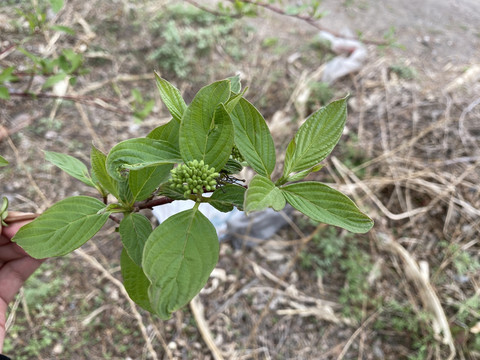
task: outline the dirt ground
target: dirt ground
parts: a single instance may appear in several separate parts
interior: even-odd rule
[[[88,70],[64,94],[78,99],[73,102],[45,98],[0,100],[0,153],[12,163],[0,172],[0,195],[8,197],[14,210],[41,212],[63,197],[81,194],[95,196],[94,192],[44,161],[41,149],[65,152],[87,163],[91,141],[106,151],[122,139],[143,136],[169,118],[157,95],[152,70],[157,69],[189,98],[205,83],[240,72],[248,97],[268,119],[280,156],[304,112],[308,114],[329,100],[350,94],[347,130],[322,171],[312,176],[347,193],[377,222],[371,233],[361,236],[311,222],[295,213],[280,232],[268,240],[250,239],[256,246],[238,246],[238,242],[226,241],[221,244],[220,261],[205,289],[191,305],[175,313],[171,320],[161,321],[132,305],[122,288],[119,261],[121,246],[114,222],[72,255],[48,260],[27,284],[10,309],[10,325],[4,352],[16,359],[442,359],[480,359],[480,27],[480,4],[477,0],[423,1],[323,0],[326,15],[318,24],[334,33],[360,33],[369,55],[362,68],[328,86],[318,82],[325,62],[336,56],[315,38],[318,30],[303,20],[262,9],[259,17],[227,21],[198,15],[198,9],[173,12],[170,7],[184,2],[162,1],[70,1],[58,15],[49,17],[51,23],[73,27],[75,34],[56,37],[53,31],[31,36],[25,46],[30,53],[54,55],[69,47],[83,53]],[[20,80],[12,85],[13,91],[22,92],[29,81],[25,56],[10,46],[20,42],[28,31],[24,22],[12,22],[18,8],[29,9],[28,2],[8,1],[0,6],[0,68],[17,64]],[[142,122],[134,121],[131,112],[134,88],[156,101],[152,113]],[[45,77],[34,76],[30,90],[40,92]],[[389,32],[398,46],[376,46]],[[184,44],[172,35],[176,33],[192,39]],[[194,28],[197,37],[182,31]]]

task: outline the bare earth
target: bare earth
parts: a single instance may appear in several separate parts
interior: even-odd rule
[[[326,15],[318,24],[334,32],[360,32],[370,54],[362,70],[341,79],[329,87],[330,97],[315,82],[325,61],[335,56],[314,42],[318,30],[304,21],[263,10],[259,18],[242,20],[228,32],[232,43],[217,35],[215,42],[202,56],[188,51],[199,43],[184,48],[190,58],[188,75],[184,77],[149,56],[166,42],[162,26],[174,17],[158,18],[173,1],[70,1],[52,22],[74,28],[76,36],[35,35],[28,43],[28,50],[39,54],[50,43],[50,53],[57,54],[64,48],[82,49],[89,71],[65,95],[109,99],[111,106],[44,99],[34,100],[16,97],[8,101],[0,100],[0,153],[13,164],[0,172],[0,195],[9,197],[12,210],[41,212],[64,197],[81,194],[96,196],[94,192],[45,162],[41,150],[62,151],[87,162],[92,141],[106,151],[123,139],[142,136],[170,118],[157,95],[152,72],[157,69],[189,98],[205,83],[241,71],[249,98],[267,118],[278,147],[279,158],[304,112],[308,114],[323,104],[321,96],[338,98],[350,94],[347,130],[322,171],[311,176],[347,193],[377,222],[373,231],[361,237],[308,221],[295,212],[291,224],[267,241],[258,241],[256,247],[239,246],[230,241],[222,243],[220,261],[206,288],[193,304],[174,314],[173,319],[163,322],[132,306],[118,285],[120,242],[113,223],[75,253],[47,261],[27,285],[10,311],[12,321],[4,351],[16,359],[389,359],[480,359],[479,325],[480,321],[480,2],[476,0],[322,0]],[[18,5],[11,1],[0,5],[0,68],[27,62],[19,51],[3,52],[25,37],[26,26],[11,24],[8,19],[15,18]],[[134,87],[157,102],[153,112],[141,123],[135,123],[129,111]],[[381,41],[390,29],[399,47],[378,47],[367,40]],[[44,78],[36,75],[31,87],[40,92]],[[28,77],[12,85],[17,92],[26,88]],[[208,333],[214,341],[207,346]]]

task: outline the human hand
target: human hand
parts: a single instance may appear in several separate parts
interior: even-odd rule
[[[11,239],[21,227],[31,221],[19,221],[10,224],[8,227],[1,227],[0,242],[0,353],[2,353],[5,336],[6,314],[8,303],[12,301],[19,290],[25,281],[41,264],[44,260],[35,259],[31,257],[21,248],[16,244],[11,242]]]

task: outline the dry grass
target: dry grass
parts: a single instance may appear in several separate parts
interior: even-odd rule
[[[362,71],[337,83],[334,89],[339,96],[350,93],[347,133],[318,177],[350,195],[377,223],[368,236],[348,237],[342,232],[328,233],[324,225],[312,225],[295,213],[288,227],[268,241],[261,241],[253,248],[236,249],[230,242],[222,244],[220,261],[204,291],[184,310],[177,312],[170,321],[161,321],[136,308],[121,288],[118,264],[120,245],[113,225],[79,250],[64,259],[51,259],[45,271],[37,274],[40,284],[59,283],[46,289],[38,302],[28,297],[28,286],[10,310],[10,351],[13,357],[47,359],[359,359],[480,359],[478,340],[480,305],[467,307],[468,300],[480,297],[480,148],[480,86],[475,70],[450,69],[441,82],[433,84],[426,79],[401,80],[389,67],[391,53],[379,57],[374,54]],[[2,173],[1,192],[11,197],[14,209],[41,212],[58,199],[88,190],[45,164],[38,149],[63,151],[87,161],[90,142],[107,150],[118,141],[143,134],[169,118],[158,102],[154,114],[141,124],[134,124],[129,116],[110,109],[128,110],[132,85],[141,88],[145,94],[155,93],[150,66],[130,46],[148,44],[148,27],[139,26],[137,43],[124,37],[131,25],[122,15],[136,14],[127,0],[115,10],[106,2],[71,2],[55,21],[76,28],[77,38],[53,37],[45,39],[51,54],[67,44],[75,48],[84,46],[91,70],[67,95],[90,96],[88,104],[57,103],[51,100],[2,102],[0,129],[4,129],[0,152],[14,163],[13,171]],[[281,56],[263,56],[262,40],[252,37],[244,43],[252,52],[239,64],[207,73],[206,77],[222,77],[240,66],[254,102],[267,113],[278,145],[285,143],[297,125],[294,120],[305,108],[307,83],[324,71],[303,60],[288,61],[288,51]],[[306,254],[330,260],[329,271],[318,272],[320,265],[303,266]],[[151,19],[165,4],[146,1],[137,12]],[[38,132],[40,119],[53,114],[62,128]],[[336,257],[325,253],[325,242],[347,242]],[[226,52],[218,48],[204,61],[232,62]],[[20,61],[17,53],[2,54],[0,67]],[[198,85],[177,78],[177,85],[189,95]],[[368,270],[356,264],[354,255],[367,260]],[[346,273],[361,275],[359,285]],[[192,73],[200,73],[204,64],[202,59]],[[30,284],[33,289],[42,289],[38,281]],[[288,42],[300,35],[289,34]],[[362,297],[354,299],[356,288]]]

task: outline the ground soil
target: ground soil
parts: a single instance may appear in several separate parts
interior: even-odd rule
[[[214,359],[215,347],[224,359],[479,359],[480,287],[480,104],[480,4],[477,0],[425,1],[323,0],[322,7],[328,12],[317,24],[334,33],[361,33],[369,56],[362,68],[330,85],[329,90],[335,98],[350,94],[347,128],[337,149],[325,162],[325,169],[313,176],[347,193],[377,222],[368,235],[354,236],[313,223],[294,212],[290,224],[266,242],[257,239],[255,246],[238,246],[238,242],[223,241],[219,265],[195,304],[175,313],[171,320],[161,321],[133,307],[118,285],[121,244],[113,222],[79,250],[68,256],[48,260],[30,281],[10,309],[12,323],[4,351],[18,359]],[[152,69],[162,70],[162,64],[149,61],[147,55],[164,41],[153,26],[156,15],[173,2],[151,1],[84,2],[72,0],[53,22],[75,28],[76,36],[38,36],[28,43],[31,52],[57,52],[68,46],[83,52],[90,72],[79,77],[65,95],[89,97],[85,103],[16,97],[0,103],[0,151],[12,164],[0,173],[0,195],[8,197],[14,210],[40,212],[63,197],[81,194],[95,196],[95,192],[46,163],[40,150],[65,152],[87,162],[92,141],[107,152],[118,141],[144,135],[170,118],[156,94]],[[332,53],[314,42],[318,29],[299,19],[262,10],[259,18],[245,19],[231,33],[245,50],[236,61],[230,44],[219,38],[209,55],[196,57],[187,79],[165,71],[161,74],[176,84],[189,100],[204,83],[240,72],[249,91],[247,96],[266,116],[280,153],[299,124],[299,113],[310,112],[323,103],[308,88]],[[5,21],[0,23],[0,67],[25,64],[23,54],[7,49],[25,36],[25,28]],[[130,115],[133,87],[157,101],[152,114],[139,124]],[[15,3],[0,5],[0,19],[16,17]],[[392,28],[394,41],[402,47],[374,45]],[[215,346],[208,347],[200,328],[211,333]],[[41,91],[42,75],[33,78],[31,90]],[[414,276],[419,263],[430,270],[430,275]],[[12,85],[17,93],[25,89],[27,80]],[[311,95],[307,102],[301,96],[307,89]],[[200,307],[202,316],[193,315]]]

